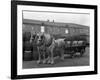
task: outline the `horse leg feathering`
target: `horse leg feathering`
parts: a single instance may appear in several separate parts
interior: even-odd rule
[[[37,63],[40,64],[41,62],[41,53],[39,47],[38,50],[38,56],[39,54]]]
[[[46,51],[44,50],[42,54],[43,54],[43,64],[47,63],[46,62]]]

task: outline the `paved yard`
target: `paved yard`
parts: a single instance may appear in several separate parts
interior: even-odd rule
[[[64,61],[63,61],[59,58],[55,59],[55,64],[51,65],[52,64],[37,64],[35,60],[31,61],[23,61],[23,67],[24,69],[33,68],[38,68],[51,67],[62,67],[67,66],[65,67],[70,66],[84,66],[89,65],[89,56],[90,52],[89,54],[89,48],[86,48],[86,51],[82,57],[79,57],[78,54],[73,58],[70,58],[67,54],[66,56]]]

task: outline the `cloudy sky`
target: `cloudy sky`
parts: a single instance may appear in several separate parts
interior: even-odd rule
[[[27,11],[23,11],[23,18],[25,19],[29,19],[40,20],[47,21],[49,19],[51,21],[55,20],[53,21],[58,22],[70,23],[74,23],[88,26],[90,25],[90,15],[89,14],[79,13],[62,13],[48,12],[42,12],[30,11],[32,12]]]

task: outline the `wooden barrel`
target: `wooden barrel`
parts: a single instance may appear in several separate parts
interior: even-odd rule
[[[23,58],[25,61],[28,60],[32,60],[32,55],[33,47],[31,43],[29,42],[31,41],[26,41],[24,42],[23,43]]]
[[[24,54],[24,59],[25,61],[29,61],[32,60],[32,51],[25,51]]]

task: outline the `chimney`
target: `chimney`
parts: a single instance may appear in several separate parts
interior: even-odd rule
[[[48,18],[47,21],[48,22],[50,22]]]
[[[54,20],[53,21],[54,23]]]

